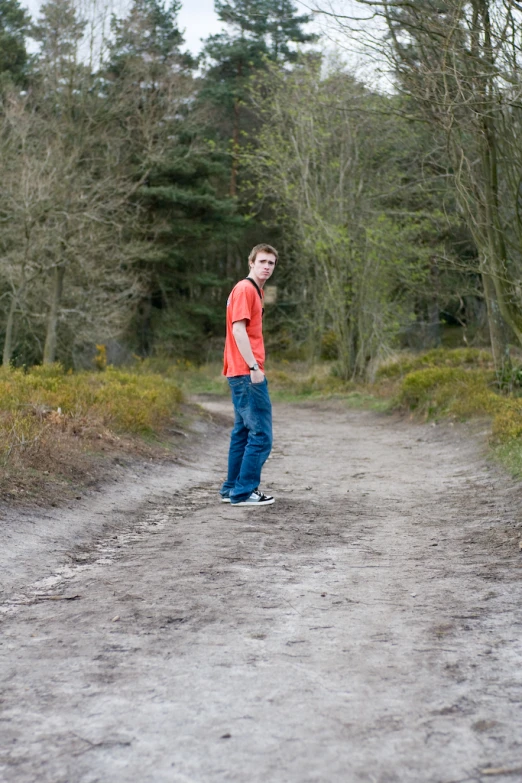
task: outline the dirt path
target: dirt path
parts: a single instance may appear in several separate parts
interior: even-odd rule
[[[149,478],[142,475],[82,508],[43,519],[13,518],[4,524],[1,556],[3,592],[0,656],[0,780],[7,783],[451,783],[469,781],[522,781],[522,560],[519,550],[522,492],[484,463],[474,442],[452,428],[413,425],[387,417],[325,405],[318,407],[276,407],[276,449],[266,468],[264,486],[278,496],[276,505],[260,509],[234,509],[215,501],[227,449],[226,430],[214,430],[204,457]],[[210,404],[210,408],[229,411],[228,402]],[[38,549],[26,543],[38,531]]]

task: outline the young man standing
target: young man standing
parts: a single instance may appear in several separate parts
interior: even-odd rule
[[[264,285],[273,273],[278,257],[277,251],[267,243],[254,246],[249,256],[249,276],[236,284],[229,297],[227,304],[226,335],[223,373],[227,378],[231,391],[235,417],[230,443],[227,478],[220,491],[222,501],[236,506],[260,506],[273,504],[274,498],[259,491],[259,486],[262,468],[271,451],[272,443],[272,411],[264,369],[265,355],[262,328]]]

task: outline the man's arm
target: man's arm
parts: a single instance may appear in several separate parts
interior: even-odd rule
[[[250,368],[256,361],[251,346],[246,328],[247,324],[247,319],[239,321],[235,321],[232,326],[232,331],[236,344],[241,355]],[[261,383],[264,379],[264,373],[259,369],[250,372],[252,383]]]

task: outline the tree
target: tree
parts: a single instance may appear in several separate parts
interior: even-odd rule
[[[487,308],[492,349],[496,365],[501,370],[508,361],[510,334],[522,345],[521,293],[518,282],[522,272],[522,224],[520,220],[520,196],[519,175],[521,166],[519,93],[521,81],[521,51],[518,34],[522,17],[522,11],[516,3],[499,4],[489,0],[472,0],[468,4],[450,0],[441,5],[424,2],[406,4],[399,2],[382,3],[371,0],[361,0],[361,5],[368,7],[386,23],[388,39],[380,42],[394,70],[398,88],[412,98],[412,107],[422,121],[428,123],[435,133],[441,131],[445,134],[451,165],[448,174],[453,180],[457,201],[477,248],[477,271],[481,275]],[[350,30],[351,20],[344,16],[342,23],[345,30]]]
[[[181,6],[180,0],[173,0],[168,6],[160,0],[134,0],[126,17],[122,19],[114,17],[111,24],[113,36],[109,49],[109,70],[114,75],[136,72],[145,72],[152,83],[164,80],[166,71],[170,69],[178,70],[183,61],[188,62],[189,58],[181,54],[180,48],[183,42],[183,37],[177,25],[177,15]]]
[[[67,345],[69,358],[80,344],[104,339],[122,330],[131,316],[141,286],[131,258],[136,248],[129,245],[129,229],[140,207],[131,201],[151,165],[145,161],[141,170],[133,157],[137,147],[129,145],[129,104],[104,93],[105,82],[86,68],[78,54],[85,26],[70,0],[49,0],[32,32],[42,47],[34,67],[30,92],[25,97],[14,92],[5,100],[2,121],[2,140],[6,153],[0,161],[4,181],[11,183],[0,199],[0,214],[8,227],[2,242],[8,306],[3,356],[5,364],[10,361],[15,347],[15,321],[22,321],[38,340],[44,329],[42,358],[45,364],[56,360],[60,339]],[[149,147],[156,131],[150,129],[150,122],[157,126],[157,115],[135,123],[141,143]]]
[[[22,8],[18,0],[0,0],[0,84],[10,81],[20,84],[24,81],[29,58],[26,47],[26,39],[30,25],[30,18],[26,10]]]
[[[139,240],[141,249],[139,266],[147,281],[147,289],[142,299],[136,325],[137,350],[146,355],[159,346],[165,352],[183,354],[197,352],[222,321],[221,292],[223,284],[220,263],[225,241],[243,222],[236,214],[236,205],[219,188],[224,169],[221,155],[207,139],[209,120],[207,110],[195,101],[197,84],[191,74],[192,60],[181,51],[182,39],[177,27],[178,2],[167,9],[153,0],[137,0],[126,18],[113,22],[114,40],[107,74],[111,81],[110,93],[127,96],[129,103],[128,115],[136,120],[145,114],[153,133],[149,144],[136,143],[140,135],[139,130],[132,133],[136,163],[149,159],[148,176],[136,193],[136,203],[140,205],[141,220],[135,227],[134,236]],[[149,123],[152,116],[157,118],[154,126]]]
[[[204,57],[208,65],[201,97],[209,101],[220,110],[223,132],[230,141],[231,170],[230,174],[229,193],[233,198],[237,195],[238,171],[242,131],[246,130],[243,121],[247,99],[248,85],[251,76],[264,68],[265,61],[290,62],[296,59],[296,51],[292,45],[310,43],[317,40],[317,36],[304,31],[303,27],[310,22],[311,16],[306,14],[298,15],[294,3],[289,0],[233,0],[229,2],[217,0],[215,4],[217,15],[231,30],[208,38],[204,51]]]
[[[245,158],[260,200],[269,200],[298,261],[289,271],[292,296],[296,299],[295,282],[297,273],[303,296],[301,324],[307,331],[312,353],[317,353],[326,332],[335,334],[341,376],[347,378],[365,374],[371,362],[384,352],[411,315],[411,279],[417,276],[417,289],[426,282],[419,258],[404,247],[405,233],[400,224],[386,213],[383,197],[386,171],[391,180],[397,127],[389,124],[375,132],[373,120],[386,99],[373,95],[340,67],[334,67],[325,78],[321,76],[322,65],[313,58],[297,66],[290,74],[273,66],[265,79],[261,77],[251,99],[264,122],[255,147]]]
[[[7,307],[2,363],[8,364],[23,341],[27,358],[49,362],[55,360],[60,338],[62,343],[60,357],[69,359],[82,343],[102,342],[122,330],[132,311],[132,306],[139,292],[137,277],[129,267],[129,251],[125,233],[135,213],[125,196],[134,185],[111,157],[121,157],[116,147],[124,145],[113,127],[98,128],[97,133],[85,134],[85,117],[75,115],[78,138],[64,137],[65,125],[44,112],[44,106],[31,97],[14,94],[4,103],[1,130],[0,176],[4,185],[0,193],[0,219],[3,229],[0,240],[2,290]]]

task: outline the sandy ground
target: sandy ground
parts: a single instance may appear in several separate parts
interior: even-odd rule
[[[145,469],[61,512],[15,512],[1,525],[0,780],[4,783],[426,783],[522,781],[522,557],[520,553],[522,491],[483,460],[480,441],[457,428],[414,425],[389,416],[347,410],[334,403],[317,406],[276,406],[276,448],[265,469],[263,488],[277,495],[276,505],[263,508],[234,508],[218,502],[217,493],[227,451],[227,429],[210,423],[199,448],[180,465]],[[230,413],[228,401],[206,403],[214,411]]]

